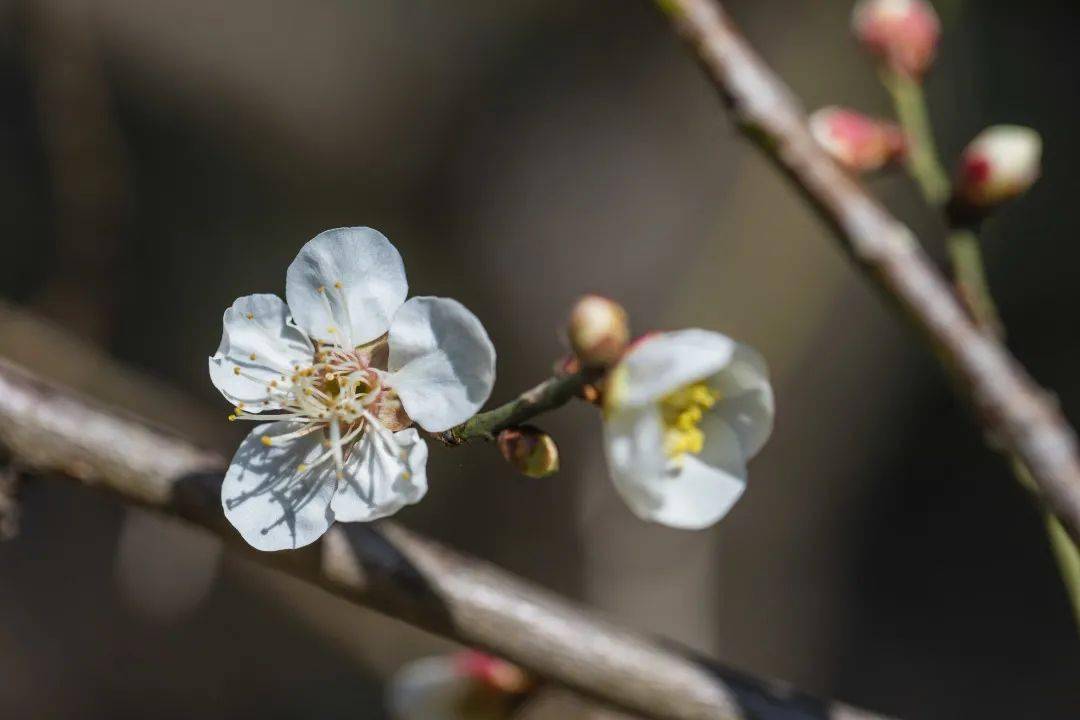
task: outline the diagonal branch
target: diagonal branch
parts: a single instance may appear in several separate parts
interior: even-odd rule
[[[487,649],[519,664],[536,675],[617,707],[651,718],[681,720],[812,720],[878,718],[839,704],[820,702],[771,683],[753,679],[601,620],[572,604],[485,563],[455,553],[390,522],[337,525],[316,544],[295,552],[261,553],[247,548],[224,518],[219,495],[224,459],[146,424],[143,420],[106,408],[44,381],[5,361],[0,361],[0,442],[23,467],[69,475],[99,487],[123,502],[140,505],[192,522],[230,541],[236,550],[351,601],[463,643]]]
[[[1065,526],[1074,541],[1080,541],[1080,467],[1075,434],[1051,395],[1037,385],[1001,343],[977,330],[951,291],[947,282],[918,245],[908,228],[895,219],[856,181],[834,164],[809,136],[804,112],[791,92],[740,35],[729,16],[715,0],[656,0],[720,93],[740,130],[791,180],[834,231],[842,245],[856,263],[923,335],[954,379],[961,395],[970,402],[989,437],[1005,452],[1017,455],[1030,471],[1044,502]]]

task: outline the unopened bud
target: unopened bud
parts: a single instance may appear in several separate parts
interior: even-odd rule
[[[532,426],[521,426],[506,429],[500,432],[497,439],[498,446],[504,458],[519,471],[528,477],[541,478],[554,474],[559,468],[559,454],[557,445],[550,435]]]
[[[579,299],[571,312],[568,328],[568,335],[572,350],[585,365],[597,367],[612,364],[620,357],[629,342],[630,334],[627,314],[621,305],[607,298],[590,294]]]
[[[861,0],[855,6],[852,17],[852,31],[861,45],[870,53],[879,58],[893,71],[917,80],[922,78],[933,62],[941,32],[940,21],[932,5],[924,0]]]
[[[841,165],[854,172],[870,172],[878,170],[891,163],[902,160],[906,152],[906,142],[903,132],[895,123],[876,119],[850,109],[832,106],[820,109],[812,114],[809,121],[811,134],[829,155]]]
[[[532,682],[526,673],[516,665],[497,657],[475,650],[465,650],[455,655],[454,660],[459,672],[480,682],[500,692],[511,694],[518,694],[528,691],[532,686]]]
[[[1042,139],[1036,131],[1025,127],[1010,125],[999,125],[985,129],[971,141],[962,154],[956,180],[953,204],[975,213],[985,212],[1026,192],[1039,177],[1041,169]]]
[[[388,686],[388,708],[394,720],[462,720],[466,718],[481,720],[509,720],[534,687],[534,683],[520,668],[506,661],[475,651],[466,651],[458,654],[422,658],[407,665],[395,674]]]

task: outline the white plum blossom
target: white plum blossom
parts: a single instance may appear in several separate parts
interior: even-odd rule
[[[746,484],[748,460],[758,453],[771,433],[774,413],[773,395],[764,361],[756,351],[721,334],[696,328],[648,335],[632,347],[612,370],[604,396],[605,451],[615,486],[636,515],[646,520],[684,529],[701,529],[720,520],[740,497]]]
[[[250,544],[261,551],[299,548],[318,539],[334,521],[369,521],[388,516],[425,496],[427,447],[414,425],[430,432],[441,432],[473,416],[489,397],[495,378],[495,350],[480,321],[456,300],[433,297],[406,298],[408,290],[402,258],[386,237],[369,227],[328,229],[304,245],[286,273],[286,303],[271,293],[240,297],[224,313],[221,345],[208,362],[212,382],[236,409],[230,419],[271,421],[256,427],[240,445],[221,486],[224,514]]]

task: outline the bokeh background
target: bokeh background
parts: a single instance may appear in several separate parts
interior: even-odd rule
[[[636,330],[702,325],[760,347],[770,362],[779,404],[775,436],[751,468],[749,491],[725,521],[707,532],[688,533],[642,524],[621,504],[604,473],[596,412],[576,404],[542,420],[564,451],[561,474],[541,481],[515,476],[491,447],[433,448],[428,499],[398,515],[401,522],[598,608],[632,627],[668,636],[740,668],[907,718],[1080,718],[1080,643],[1035,511],[1002,462],[990,455],[926,350],[852,268],[790,189],[728,126],[711,89],[648,2],[544,0],[8,0],[0,5],[0,275],[0,352],[231,453],[242,430],[225,422],[226,406],[207,381],[205,359],[219,342],[221,312],[239,294],[283,291],[285,267],[305,240],[331,226],[366,224],[383,230],[403,252],[413,293],[456,296],[481,317],[499,350],[496,402],[543,378],[562,350],[558,328],[577,294],[607,293],[628,307]],[[220,553],[214,541],[55,479],[25,485],[21,534],[0,546],[0,716],[7,718],[383,718],[382,684],[403,662],[450,646]],[[989,270],[1016,353],[1080,421],[1080,281],[1075,198],[1080,190],[1075,4],[1037,0],[1020,3],[938,1],[947,32],[928,87],[940,145],[949,159],[983,126],[997,121],[1030,124],[1043,132],[1047,149],[1044,179],[986,229]],[[727,4],[752,40],[811,107],[839,102],[887,115],[888,99],[848,35],[849,0],[736,0]],[[103,374],[96,350],[61,343],[11,314],[28,309],[174,389],[166,394]],[[872,179],[873,190],[914,225],[939,259],[941,230],[904,177]],[[535,717],[586,717],[573,702],[555,700]]]

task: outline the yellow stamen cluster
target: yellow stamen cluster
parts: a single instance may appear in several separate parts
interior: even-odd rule
[[[664,452],[669,458],[677,460],[687,453],[699,454],[704,446],[704,434],[699,425],[705,411],[714,406],[719,397],[719,393],[704,382],[698,382],[683,387],[664,397],[659,404],[665,429],[664,440]]]

